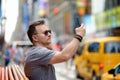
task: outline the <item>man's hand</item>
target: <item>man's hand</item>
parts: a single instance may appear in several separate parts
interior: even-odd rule
[[[75,28],[75,32],[76,34],[82,36],[80,37],[84,37],[86,32],[86,30],[83,24],[82,23],[80,27]]]

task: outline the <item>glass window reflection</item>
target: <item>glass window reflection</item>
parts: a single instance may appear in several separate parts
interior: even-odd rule
[[[120,42],[108,42],[106,43],[105,44],[105,49],[104,47],[105,51],[104,49],[105,53],[120,53]]]
[[[115,74],[116,74],[120,73],[120,65],[118,65],[115,69]]]
[[[99,43],[97,42],[93,42],[95,43],[90,43],[88,47],[88,51],[91,52],[98,52],[99,50]]]

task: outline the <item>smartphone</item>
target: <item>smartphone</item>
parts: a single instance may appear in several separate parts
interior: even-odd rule
[[[80,25],[81,27],[80,20],[79,16],[76,16],[75,19],[75,27],[80,27]]]
[[[76,35],[75,31],[75,27],[76,28],[81,26],[79,15],[76,15],[74,18],[75,23],[74,32]]]

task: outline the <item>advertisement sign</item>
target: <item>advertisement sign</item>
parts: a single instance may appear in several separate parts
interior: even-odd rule
[[[48,6],[49,8],[48,0],[39,0],[38,5],[38,16],[42,17],[46,17],[48,13]]]
[[[29,19],[28,8],[28,4],[26,3],[24,3],[23,8],[23,29],[25,33],[28,27]]]
[[[120,14],[119,16],[120,12],[120,6],[113,8],[103,12],[95,15],[95,22],[97,30],[104,29],[106,29],[118,27],[120,26]]]
[[[64,26],[65,33],[69,33],[69,28],[70,20],[70,16],[69,12],[65,12],[64,15],[64,20],[65,28]]]
[[[116,13],[117,21],[117,25],[120,26],[120,6],[117,6],[116,8],[117,12]]]
[[[87,34],[95,32],[95,26],[93,25],[94,23],[92,20],[92,16],[89,14],[85,15],[83,18],[83,22],[86,28],[86,30]]]
[[[86,14],[91,14],[91,0],[76,0],[76,4],[77,10],[79,14],[79,15],[84,16]]]

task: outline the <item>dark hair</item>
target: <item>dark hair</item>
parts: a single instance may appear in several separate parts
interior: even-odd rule
[[[31,25],[30,24],[27,32],[28,38],[29,38],[31,42],[33,42],[32,37],[32,35],[35,35],[37,33],[35,27],[36,26],[45,24],[45,21],[44,20],[40,20],[35,22],[34,21]]]

